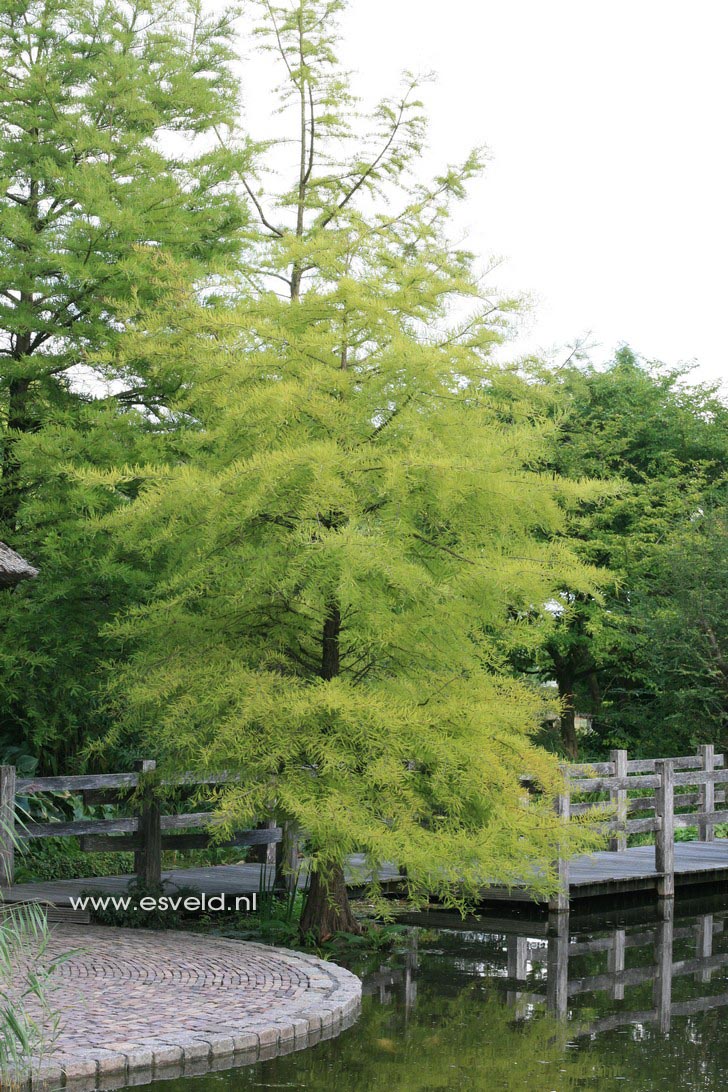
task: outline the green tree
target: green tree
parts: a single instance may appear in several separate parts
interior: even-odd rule
[[[171,426],[164,407],[174,374],[152,375],[142,358],[118,360],[113,349],[128,323],[176,284],[201,283],[239,247],[245,212],[229,181],[240,161],[218,147],[215,130],[236,116],[238,90],[232,73],[233,29],[229,14],[205,15],[196,0],[130,0],[0,0],[0,401],[0,533],[41,569],[34,596],[21,589],[0,603],[0,694],[3,742],[32,749],[47,769],[69,765],[85,735],[96,735],[106,724],[96,696],[106,649],[99,631],[115,612],[141,594],[149,573],[130,573],[123,564],[106,565],[102,541],[93,535],[86,518],[98,502],[74,478],[73,467],[117,465],[121,460],[150,458],[150,435]],[[99,498],[105,510],[127,493]]]
[[[716,743],[721,749],[728,745],[728,509],[724,505],[695,515],[672,535],[661,552],[647,596],[640,602],[641,676],[646,690],[649,683],[649,705],[646,701],[650,727],[676,753],[702,741]]]
[[[153,301],[166,281],[164,254],[191,262],[191,275],[207,270],[212,259],[234,243],[241,225],[240,204],[223,184],[231,167],[226,157],[205,147],[216,127],[230,120],[236,108],[236,86],[230,67],[232,59],[230,15],[205,17],[197,0],[117,3],[112,0],[9,0],[0,4],[0,223],[0,352],[4,408],[2,436],[2,516],[11,530],[21,498],[16,436],[39,429],[72,383],[72,369],[91,366],[95,354],[117,336],[128,310]],[[128,404],[145,400],[134,369],[117,397]],[[111,378],[103,369],[95,378]]]
[[[578,743],[574,725],[575,710],[592,713],[599,747],[629,746],[651,753],[669,753],[693,746],[700,732],[716,741],[721,723],[720,673],[712,675],[715,686],[711,700],[699,710],[678,698],[677,670],[666,687],[667,666],[654,644],[659,628],[668,616],[677,627],[694,580],[678,572],[690,549],[699,557],[715,559],[721,548],[720,521],[695,519],[724,505],[728,454],[728,409],[714,388],[689,385],[685,370],[647,365],[625,347],[605,370],[573,364],[553,371],[533,366],[528,381],[537,385],[546,405],[553,398],[551,413],[560,421],[559,439],[546,465],[571,479],[610,477],[621,485],[598,503],[583,506],[570,528],[582,559],[612,572],[612,583],[605,586],[601,602],[567,587],[558,599],[562,613],[538,660],[543,673],[557,681],[564,706],[561,721],[562,745],[568,754],[576,755]],[[684,653],[692,642],[694,671],[707,681],[699,662],[709,634],[696,641],[686,614]],[[676,717],[685,718],[676,734]],[[705,586],[716,588],[715,577]]]
[[[305,832],[314,869],[302,926],[321,934],[354,928],[341,873],[348,853],[363,850],[370,868],[392,860],[405,869],[413,900],[438,890],[450,903],[475,894],[486,877],[550,888],[557,827],[547,799],[526,806],[518,777],[527,769],[553,790],[557,768],[530,742],[544,705],[542,690],[514,677],[507,667],[507,650],[550,623],[543,605],[570,573],[584,591],[593,589],[593,574],[562,543],[566,505],[590,489],[533,473],[551,434],[548,423],[532,420],[530,403],[513,409],[514,422],[504,425],[489,389],[494,368],[488,355],[511,303],[495,303],[476,282],[470,257],[447,237],[448,214],[479,165],[476,155],[424,187],[411,178],[421,150],[424,120],[411,83],[400,100],[381,104],[368,128],[358,124],[345,79],[335,63],[333,19],[341,3],[303,0],[286,7],[263,4],[262,41],[277,50],[284,70],[284,105],[292,103],[299,144],[293,188],[277,196],[245,180],[262,227],[251,243],[252,288],[227,310],[173,298],[122,349],[190,376],[174,408],[187,427],[188,457],[165,469],[135,467],[97,478],[111,487],[134,476],[146,480],[138,498],[106,521],[126,555],[139,550],[162,575],[152,598],[116,626],[116,637],[129,640],[129,662],[119,666],[120,717],[127,730],[146,728],[157,750],[188,769],[227,769],[240,775],[221,792],[221,811],[247,822],[271,813]]]

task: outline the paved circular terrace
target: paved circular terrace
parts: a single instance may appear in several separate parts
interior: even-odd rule
[[[58,967],[50,1004],[61,1014],[60,1033],[33,1081],[33,1088],[113,1089],[162,1077],[188,1075],[250,1063],[304,1047],[336,1034],[355,1020],[360,1005],[361,983],[357,977],[336,965],[299,953],[263,945],[193,934],[65,925],[55,928],[51,942],[51,955],[72,950],[72,956]]]

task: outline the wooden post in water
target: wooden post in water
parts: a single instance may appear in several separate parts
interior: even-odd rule
[[[707,960],[713,955],[713,936],[714,916],[709,914],[699,916],[697,924],[696,957],[700,960]],[[712,977],[710,968],[702,968],[696,972],[695,980],[703,984],[709,983]]]
[[[616,808],[614,819],[621,824],[625,824],[627,820],[627,789],[612,789],[610,793],[610,802]],[[628,772],[627,765],[628,757],[626,749],[615,749],[610,752],[610,762],[614,765],[613,776],[626,777]],[[613,832],[609,841],[609,849],[618,852],[624,852],[627,847],[627,836],[625,830]]]
[[[15,766],[0,766],[0,885],[12,886],[14,879],[14,850],[16,774]]]
[[[672,964],[673,956],[674,899],[659,899],[658,908],[660,919],[656,932],[655,955],[655,974],[653,994],[659,1031],[663,1034],[669,1034],[671,1023]]]
[[[624,982],[618,980],[619,974],[625,971],[626,933],[624,929],[616,928],[613,933],[612,944],[608,953],[608,971],[616,976],[610,988],[610,997],[615,1000],[623,1000],[625,992]]]
[[[658,874],[657,887],[658,895],[662,898],[672,898],[675,892],[674,857],[675,850],[674,839],[674,762],[669,759],[658,759],[655,763],[655,770],[660,780],[655,796],[655,816],[659,820],[655,843],[655,867]]]
[[[715,783],[707,780],[700,788],[700,803],[699,807],[702,814],[715,812]],[[701,760],[702,770],[706,772],[712,772],[715,768],[715,749],[713,744],[706,744],[699,747],[699,756]],[[699,840],[705,842],[713,842],[715,836],[713,823],[702,817],[699,820]]]
[[[559,844],[558,857],[555,863],[555,869],[558,881],[558,891],[549,901],[548,907],[550,912],[559,912],[568,911],[570,906],[569,895],[569,870],[568,859],[563,854],[563,848],[559,837]],[[565,777],[565,792],[558,795],[555,801],[555,808],[556,814],[563,824],[568,824],[570,819],[570,801],[568,777],[568,771],[562,767],[562,771]]]
[[[529,947],[527,937],[513,934],[507,937],[507,978],[525,982],[527,978],[527,968]]]
[[[148,787],[142,786],[142,806],[138,816],[138,835],[142,845],[135,853],[135,870],[138,882],[145,889],[155,889],[161,887],[161,816],[159,804]],[[156,762],[152,760],[143,760],[137,763],[137,768],[142,774],[151,773],[156,769]]]
[[[547,975],[547,1009],[550,1014],[562,1020],[568,1013],[569,930],[569,912],[560,912],[549,915],[548,930]]]

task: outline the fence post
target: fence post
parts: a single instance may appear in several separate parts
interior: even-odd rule
[[[277,843],[271,842],[266,845],[265,854],[265,861],[266,867],[274,876],[277,863]],[[277,820],[274,818],[266,821],[266,829],[275,829],[277,826]]]
[[[568,858],[563,856],[562,841],[559,837],[558,857],[555,864],[558,882],[558,891],[549,901],[548,907],[550,911],[560,912],[569,910],[569,871]],[[570,819],[570,789],[568,779],[568,769],[562,765],[561,769],[565,780],[565,791],[557,796],[555,802],[555,811],[561,822],[568,824]]]
[[[300,867],[299,854],[299,832],[297,824],[291,820],[284,820],[281,824],[283,832],[282,840],[277,847],[275,877],[273,886],[275,891],[289,895],[294,894],[297,888]]]
[[[715,812],[715,783],[711,781],[700,786],[700,812],[704,814]],[[713,744],[700,745],[698,753],[701,760],[702,771],[711,772],[715,769],[715,749]],[[701,817],[698,822],[699,828],[699,840],[705,842],[713,842],[715,837],[714,824]]]
[[[616,809],[614,819],[621,824],[625,824],[627,820],[627,789],[612,789],[610,793],[610,802]],[[614,776],[621,777],[627,777],[627,750],[623,749],[610,750],[610,760],[614,768]],[[618,852],[624,852],[627,847],[627,835],[625,830],[613,832],[609,840],[609,849]]]
[[[141,841],[141,848],[135,852],[134,864],[137,880],[144,889],[155,889],[161,887],[161,820],[160,805],[148,788],[142,787],[142,805],[138,817],[138,836]],[[152,760],[142,760],[136,764],[137,770],[143,774],[156,770],[156,762]]]
[[[674,865],[674,762],[669,759],[658,759],[655,763],[655,771],[661,780],[655,794],[655,816],[660,820],[655,839],[655,867],[658,874],[657,889],[659,897],[673,897],[675,890]]]
[[[14,766],[0,766],[0,883],[11,887],[14,881],[15,819],[16,771]]]

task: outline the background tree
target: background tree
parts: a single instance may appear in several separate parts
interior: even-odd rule
[[[68,470],[75,465],[115,465],[121,458],[147,458],[151,425],[169,429],[164,407],[173,373],[153,377],[142,359],[126,360],[122,373],[112,352],[127,323],[177,283],[190,285],[208,277],[238,245],[245,211],[228,182],[237,163],[218,146],[213,131],[236,115],[238,90],[232,73],[233,29],[230,14],[204,15],[198,1],[0,0],[0,399],[0,533],[42,569],[34,597],[20,591],[0,604],[0,693],[3,742],[41,753],[45,767],[66,766],[78,748],[80,730],[94,734],[102,723],[95,686],[106,653],[99,627],[140,591],[122,567],[104,568],[101,548],[84,523],[90,499]]]
[[[560,542],[568,500],[590,493],[588,487],[540,476],[529,468],[544,456],[551,426],[517,404],[507,425],[489,391],[493,367],[488,357],[511,303],[493,301],[476,281],[470,255],[451,244],[446,231],[449,211],[480,164],[476,155],[424,187],[411,178],[421,150],[424,119],[411,82],[400,100],[381,103],[362,134],[344,75],[335,64],[333,19],[341,3],[303,0],[287,6],[263,4],[262,41],[277,50],[284,72],[283,105],[292,101],[298,144],[294,185],[281,195],[259,192],[251,178],[243,181],[261,223],[245,268],[247,289],[227,311],[175,297],[118,349],[162,369],[166,360],[190,377],[174,407],[187,426],[188,457],[164,469],[136,467],[96,479],[111,486],[136,475],[146,482],[138,498],[106,521],[127,557],[140,550],[163,575],[151,600],[114,628],[131,658],[119,667],[120,723],[128,732],[146,728],[158,752],[187,768],[236,770],[241,780],[224,788],[219,807],[240,822],[273,813],[306,832],[314,872],[301,926],[320,935],[357,927],[347,905],[342,866],[349,852],[363,850],[370,868],[391,860],[404,867],[413,899],[437,890],[452,903],[476,893],[486,876],[508,883],[533,871],[534,884],[549,887],[557,828],[547,800],[524,807],[519,777],[527,767],[550,789],[557,783],[554,765],[529,741],[543,708],[543,693],[508,671],[507,650],[550,623],[543,605],[569,573],[584,591],[593,590],[593,574]]]
[[[650,584],[650,595],[635,605],[640,614],[641,680],[649,698],[642,700],[642,715],[638,723],[649,739],[651,734],[671,753],[678,753],[701,741],[713,742],[723,749],[728,743],[728,513],[725,505],[697,514],[667,540]]]
[[[686,599],[697,586],[684,569],[692,550],[709,588],[716,588],[719,565],[708,576],[709,558],[715,563],[723,546],[721,518],[695,519],[724,508],[728,457],[728,409],[714,388],[689,385],[685,369],[672,370],[646,364],[625,348],[605,370],[575,364],[549,371],[537,366],[530,370],[531,390],[536,385],[561,426],[548,466],[568,477],[612,477],[623,485],[598,503],[584,506],[570,528],[583,560],[612,571],[602,603],[567,588],[559,598],[561,617],[546,643],[540,665],[544,674],[557,681],[564,706],[561,723],[561,743],[568,754],[576,755],[578,743],[574,727],[575,709],[594,715],[592,747],[630,746],[650,754],[669,754],[691,748],[699,738],[717,741],[722,725],[720,674],[712,674],[712,697],[693,707],[687,697],[690,670],[706,684],[705,663],[707,632],[697,641]],[[682,672],[686,671],[688,645],[693,645],[693,666],[679,684],[677,663],[666,692],[667,664],[653,642],[668,616],[676,628],[685,610]]]

